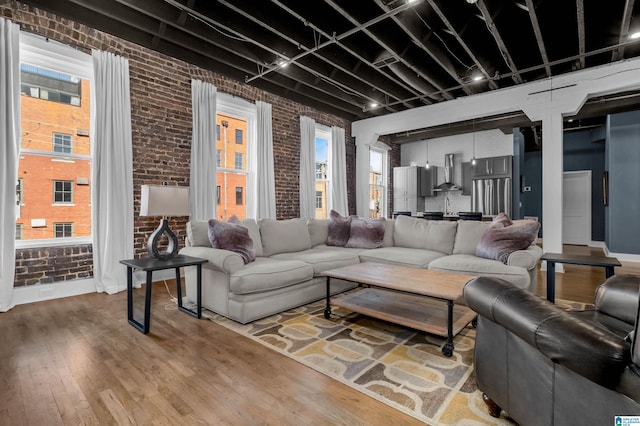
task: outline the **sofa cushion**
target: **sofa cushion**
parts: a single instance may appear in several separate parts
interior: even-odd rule
[[[393,232],[394,234],[395,219],[386,219],[385,224],[385,232],[382,246],[385,247],[394,247]]]
[[[512,223],[504,213],[500,213],[483,234],[476,249],[476,256],[484,258],[498,260],[506,264],[511,253],[518,250],[523,250],[530,246],[536,240],[540,224],[536,221],[530,220],[518,221],[518,223]]]
[[[308,224],[312,247],[322,244],[326,244],[328,236],[329,219],[320,219],[310,218]]]
[[[429,264],[428,268],[434,270],[480,276],[489,276],[503,279],[520,288],[528,289],[530,281],[529,275],[526,269],[519,267],[506,265],[500,261],[482,258],[473,255],[463,254],[456,254],[436,259]]]
[[[191,220],[186,224],[187,237],[190,246],[197,247],[211,247],[211,243],[208,235],[209,225],[207,220]],[[255,219],[246,219],[240,221],[240,224],[246,227],[249,231],[249,235],[252,239],[254,248],[258,257],[263,256],[262,242],[260,236],[260,231]]]
[[[312,265],[314,276],[320,276],[321,273],[327,270],[341,267],[359,263],[359,255],[363,250],[359,249],[319,245],[307,250],[299,252],[278,254],[270,257],[274,259],[285,260],[298,260]]]
[[[299,218],[286,220],[260,219],[260,231],[263,248],[263,255],[267,257],[280,253],[295,252],[305,250],[311,248],[311,239],[307,223],[307,219]]]
[[[186,227],[187,237],[189,241],[189,245],[195,247],[211,247],[210,240],[208,234],[209,226],[208,221],[204,220],[192,220],[188,222]]]
[[[247,265],[242,269],[234,273],[230,277],[230,291],[236,294],[245,294],[261,292],[285,287],[306,281],[313,278],[313,267],[305,262],[294,260],[280,260],[262,257]]]
[[[477,246],[486,229],[490,226],[491,222],[460,220],[457,227],[453,251],[453,254],[466,254],[475,255]]]
[[[398,247],[383,247],[383,248],[364,250],[359,255],[361,262],[369,262],[384,263],[411,267],[426,268],[432,261],[446,255],[440,252],[422,249]]]
[[[353,216],[344,217],[334,210],[331,210],[330,215],[330,221],[328,227],[328,236],[326,244],[330,246],[336,246],[343,247],[348,242],[350,235],[350,227]]]
[[[400,215],[396,218],[393,237],[395,246],[400,247],[423,249],[436,251],[447,254],[451,254],[453,250],[457,225],[455,221],[434,221]]]
[[[345,247],[350,248],[361,248],[370,249],[382,247],[385,231],[386,218],[371,219],[353,218],[351,222],[350,235]]]

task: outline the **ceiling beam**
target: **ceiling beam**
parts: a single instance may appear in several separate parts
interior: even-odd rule
[[[340,65],[334,60],[328,58],[318,52],[313,52],[312,56],[323,61],[334,68],[331,73],[335,75],[335,71],[339,70],[354,79],[359,81],[372,89],[376,90],[393,99],[399,100],[400,98],[397,94],[393,93],[389,87],[383,87],[375,82],[374,79],[359,74]],[[253,14],[247,12],[224,0],[219,0],[223,5],[253,22],[263,28],[295,46],[299,49],[306,50],[311,49],[292,37],[279,31],[272,26],[259,19]],[[342,86],[344,90],[356,90],[352,82],[345,83],[338,80],[330,75],[326,80],[338,87]],[[361,97],[369,102],[379,102],[379,100],[373,98],[369,95],[364,93],[364,88],[358,88],[357,90]],[[308,70],[312,68],[297,61],[295,64]],[[390,113],[397,110],[389,109]],[[404,106],[410,108],[410,104]],[[386,73],[383,77],[387,78]],[[313,25],[309,23],[309,26]]]
[[[530,18],[538,45],[540,52],[542,60],[545,66],[545,70],[547,74],[547,77],[551,77],[551,69],[549,65],[548,57],[546,51],[544,42],[540,28],[533,0],[526,0],[526,4],[528,9]]]
[[[498,85],[491,79],[492,77],[483,66],[475,55],[464,41],[461,36],[458,32],[453,26],[446,16],[442,11],[437,5],[434,0],[427,0],[428,4],[436,13],[440,19],[445,25],[448,30],[454,37],[465,51],[469,57],[474,63],[478,68],[479,71],[484,75],[486,79],[489,79],[489,87],[494,90],[498,88]]]
[[[509,69],[513,73],[512,78],[516,84],[522,84],[523,80],[501,36],[490,13],[484,0],[478,0],[476,4],[481,13],[489,31],[495,40],[502,57]]]
[[[336,64],[334,61],[315,51],[315,55],[333,66],[338,67],[350,74],[363,75],[359,71],[363,63],[375,71],[396,84],[400,87],[418,96],[418,92],[391,76],[383,72],[370,61],[350,48],[340,41],[336,41],[336,45],[348,53],[354,56],[359,61],[349,70]],[[272,0],[272,2],[322,36],[329,39],[331,36],[288,7],[277,0]],[[386,96],[399,100],[398,96],[391,93],[388,89],[378,88],[378,90]],[[432,102],[426,99],[423,94],[419,94],[423,97],[417,96],[424,104],[431,104]],[[401,101],[399,104],[403,104],[407,108],[411,108],[413,105]]]
[[[426,53],[447,73],[459,84],[463,85],[463,82],[453,68],[445,64],[443,60],[429,48],[425,44],[420,37],[414,34],[405,24],[403,20],[398,17],[398,15],[391,16],[391,18],[405,33],[413,42],[416,46]],[[390,9],[385,5],[382,0],[375,0],[376,3],[382,10],[387,11]],[[463,90],[467,95],[471,95],[473,93],[465,86],[463,86]],[[413,10],[417,15],[418,13],[414,8]]]
[[[583,0],[576,0],[577,19],[578,41],[578,50],[580,57],[579,61],[580,69],[584,69],[586,65],[585,56],[586,49],[585,40],[585,30],[584,9],[584,5]]]
[[[632,16],[633,9],[635,0],[626,0],[625,6],[621,23],[619,38],[619,44],[624,43],[628,39],[630,23]],[[624,50],[625,46],[621,45],[620,47],[612,52],[612,62],[619,60],[624,58]]]

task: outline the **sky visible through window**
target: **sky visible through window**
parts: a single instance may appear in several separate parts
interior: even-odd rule
[[[316,157],[315,159],[316,163],[327,163],[328,159],[327,157],[328,153],[328,140],[316,137],[315,144],[316,142]]]

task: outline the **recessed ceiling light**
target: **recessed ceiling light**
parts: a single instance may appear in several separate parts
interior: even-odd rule
[[[468,2],[466,3],[473,4],[477,2],[477,0],[476,0],[465,0]]]
[[[640,32],[633,32],[635,33],[631,33],[629,37],[631,39],[636,39],[640,38]]]

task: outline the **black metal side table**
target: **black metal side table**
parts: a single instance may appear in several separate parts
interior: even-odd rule
[[[152,280],[152,272],[154,271],[175,268],[177,291],[178,309],[197,318],[201,318],[201,274],[202,264],[208,262],[208,260],[189,256],[178,255],[170,259],[162,260],[150,257],[146,258],[122,260],[119,262],[127,266],[127,310],[129,323],[145,334],[149,333],[150,323],[150,312]],[[180,272],[180,267],[196,266],[197,270],[197,282],[196,311],[187,308],[182,306],[182,292]],[[141,270],[146,272],[146,283],[144,313],[144,324],[134,319],[133,310],[133,285],[132,281],[133,269]]]
[[[559,263],[581,265],[601,267],[605,267],[605,276],[608,278],[614,275],[614,267],[620,267],[621,265],[617,258],[613,257],[590,255],[581,255],[557,253],[544,253],[540,259],[547,262],[547,300],[555,304],[555,264]]]

